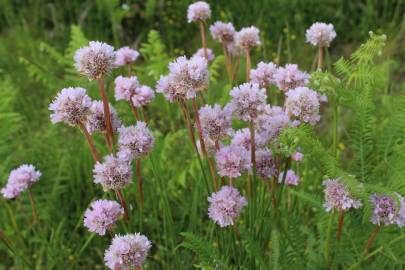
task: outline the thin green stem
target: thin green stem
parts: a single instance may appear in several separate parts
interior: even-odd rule
[[[336,101],[333,106],[333,143],[333,155],[336,159],[337,158],[337,154],[338,138],[338,105]]]
[[[32,211],[34,222],[37,222],[38,221],[38,217],[37,210],[34,198],[32,193],[31,188],[28,188],[28,192],[31,205],[32,209]]]

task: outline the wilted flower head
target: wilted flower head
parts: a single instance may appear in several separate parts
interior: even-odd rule
[[[241,146],[232,145],[226,146],[221,148],[216,154],[216,161],[218,173],[221,176],[227,176],[231,178],[235,178],[240,177],[244,170],[249,170],[251,167],[250,156],[248,151]]]
[[[192,57],[198,57],[205,58],[205,55],[204,48],[201,48],[197,50]],[[207,53],[208,59],[207,57],[208,62],[210,62],[214,60],[215,56],[212,50],[213,49],[207,48]]]
[[[274,75],[274,77],[277,87],[282,90],[285,91],[299,87],[302,87],[307,85],[309,81],[309,74],[306,73],[298,69],[298,65],[294,64],[286,64],[285,67],[279,67],[276,71]]]
[[[120,190],[129,185],[131,181],[132,175],[131,165],[129,161],[115,156],[111,154],[104,157],[104,163],[96,162],[93,172],[94,179],[94,183],[102,185],[105,190],[111,189],[114,190]]]
[[[153,90],[149,86],[143,85],[137,88],[136,87],[135,93],[132,97],[132,103],[135,107],[139,107],[144,106],[151,102],[154,99],[155,95]]]
[[[231,186],[224,186],[217,192],[212,194],[208,199],[210,204],[208,212],[209,217],[217,224],[222,227],[233,225],[236,220],[239,216],[242,209],[247,205],[247,201],[244,197],[240,195],[239,191],[235,188]]]
[[[86,127],[87,129],[90,134],[97,132],[102,132],[106,131],[103,103],[102,101],[93,101],[92,103],[91,110],[86,123]],[[120,127],[121,126],[121,122],[115,109],[111,104],[109,104],[111,121],[113,132],[116,132],[119,126]]]
[[[324,191],[325,197],[325,201],[324,206],[328,212],[334,209],[341,211],[348,210],[351,208],[359,208],[363,205],[359,200],[355,200],[350,193],[346,186],[337,179],[329,179],[322,182],[325,187]]]
[[[285,106],[287,114],[292,118],[300,119],[300,121],[314,125],[320,120],[319,109],[320,104],[318,98],[318,96],[316,92],[306,87],[299,87],[294,89],[287,92],[286,97]]]
[[[118,219],[120,215],[124,213],[124,209],[117,202],[110,200],[97,200],[92,203],[89,208],[85,211],[84,216],[84,226],[88,228],[89,231],[96,233],[100,235],[105,235],[106,231],[112,228]]]
[[[277,66],[273,63],[271,62],[267,63],[261,62],[258,64],[256,69],[252,69],[250,70],[250,74],[251,82],[259,84],[262,87],[267,87],[271,84],[274,84],[275,82],[274,76],[276,72],[277,68]]]
[[[253,47],[261,45],[261,43],[259,33],[260,33],[259,29],[254,26],[249,26],[251,27],[246,27],[241,29],[240,31],[236,33],[235,39],[237,46],[239,46],[244,49],[249,49]]]
[[[221,110],[221,106],[217,104],[213,105],[215,106],[206,105],[199,110],[199,115],[202,129],[204,137],[206,137],[214,141],[218,141],[228,136],[231,130],[231,112],[225,108]]]
[[[293,154],[292,158],[293,160],[298,162],[301,161],[302,161],[303,155],[302,153],[297,151],[297,152]]]
[[[398,226],[403,227],[405,223],[405,213],[404,215],[405,207],[404,198],[398,194],[397,195],[400,203],[398,204],[396,200],[390,196],[386,195],[379,195],[374,194],[370,196],[370,201],[373,205],[373,214],[371,218],[371,222],[380,226],[383,225],[397,224]]]
[[[216,21],[213,25],[210,26],[210,32],[213,39],[224,44],[226,46],[234,42],[235,38],[235,32],[236,34],[234,27],[231,23],[225,23],[220,21]]]
[[[147,155],[152,150],[154,143],[154,138],[151,132],[147,127],[145,122],[140,121],[139,120],[135,126],[122,127],[118,129],[119,133],[118,144],[119,149],[118,156],[123,159],[129,160],[138,159],[143,155]]]
[[[334,30],[334,26],[331,24],[317,22],[313,24],[312,24],[310,28],[306,30],[306,39],[308,43],[310,43],[315,46],[325,47],[329,47],[332,40],[336,37],[336,33]]]
[[[33,165],[24,164],[16,169],[12,170],[8,178],[8,181],[5,187],[1,189],[1,192],[4,197],[8,199],[12,199],[20,195],[24,191],[32,186],[36,182],[37,182],[42,174],[39,170],[38,172]]]
[[[295,125],[291,121],[289,116],[287,114],[281,107],[275,106],[266,105],[265,109],[263,114],[259,115],[256,120],[256,124],[258,131],[259,137],[265,141],[261,143],[266,144],[272,141],[278,137],[283,129]]]
[[[115,66],[121,66],[128,65],[136,61],[139,56],[139,52],[129,47],[123,47],[119,49],[116,52]]]
[[[293,170],[288,170],[286,176],[284,184],[288,186],[297,186],[300,180],[298,174],[297,176]],[[279,183],[282,183],[284,175],[284,172],[281,172],[279,175],[279,180],[278,178]]]
[[[75,67],[79,73],[85,75],[91,80],[98,79],[109,73],[113,69],[115,60],[115,53],[113,47],[105,43],[97,41],[91,41],[88,46],[81,48],[77,50],[74,57],[75,63]]]
[[[54,112],[50,116],[52,123],[64,122],[71,126],[75,126],[81,123],[85,123],[90,113],[90,108],[92,104],[91,98],[86,95],[86,89],[81,88],[77,87],[76,88],[70,87],[61,90],[58,94],[56,98],[49,106],[49,110]]]
[[[138,88],[141,87],[139,82],[136,76],[128,77],[118,76],[115,80],[115,98],[117,101],[120,100],[125,100],[130,101],[131,97],[135,95]]]
[[[230,92],[232,99],[229,104],[230,108],[236,113],[236,118],[246,121],[253,121],[264,111],[266,103],[266,98],[267,98],[265,89],[259,87],[259,85],[254,83],[245,83],[241,85],[233,88]]]
[[[189,23],[194,21],[204,21],[210,18],[211,16],[211,11],[210,7],[207,3],[202,1],[199,1],[189,5],[187,13],[187,18]]]
[[[276,175],[277,171],[276,165],[271,150],[270,150],[266,148],[264,149],[258,149],[256,152],[256,167],[258,175],[263,178],[270,178]]]
[[[105,252],[104,259],[106,266],[113,270],[119,269],[122,270],[131,270],[141,268],[141,267],[145,260],[151,247],[151,243],[146,236],[136,233],[134,234],[128,234],[124,236],[117,235],[113,238],[112,243],[109,247]]]

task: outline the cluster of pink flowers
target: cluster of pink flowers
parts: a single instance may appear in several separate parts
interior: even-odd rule
[[[284,184],[288,186],[298,186],[299,182],[300,179],[298,175],[297,176],[293,170],[288,170],[285,177]],[[278,178],[279,183],[282,183],[283,181],[284,176],[284,172],[279,174],[279,180]]]
[[[208,20],[211,16],[211,11],[210,7],[207,3],[202,1],[199,1],[189,5],[187,12],[187,18],[189,23],[192,22],[203,21]]]
[[[127,186],[131,183],[132,176],[132,172],[130,163],[126,159],[120,158],[111,154],[104,157],[104,162],[101,163],[99,162],[96,163],[93,171],[94,179],[94,183],[102,185],[105,190],[120,190]]]
[[[317,22],[313,24],[312,24],[310,28],[306,31],[306,39],[308,43],[310,43],[315,46],[325,47],[329,47],[331,43],[336,36],[336,32],[334,30],[334,26],[331,24],[321,23]]]
[[[400,227],[405,227],[405,202],[403,197],[398,194],[395,194],[398,196],[399,204],[395,199],[390,196],[386,195],[378,195],[374,194],[370,196],[370,201],[373,205],[372,215],[371,218],[371,222],[380,226],[383,225],[387,225],[396,224]]]
[[[127,47],[123,47],[119,49],[116,52],[115,66],[119,67],[122,66],[129,65],[136,61],[140,55],[139,52],[131,48]]]
[[[119,76],[115,80],[115,98],[118,102],[118,100],[125,100],[131,102],[133,106],[137,107],[141,107],[146,105],[154,99],[155,95],[153,90],[148,86],[140,84],[136,76],[127,77]]]
[[[256,166],[257,172],[259,176],[265,179],[268,179],[274,177],[277,173],[277,169],[275,161],[272,154],[271,150],[270,150],[266,148],[262,149],[259,149],[256,153]]]
[[[306,86],[309,82],[309,78],[310,78],[309,74],[306,73],[298,69],[298,65],[294,64],[287,64],[283,67],[279,67],[276,71],[274,75],[274,79],[276,84],[279,89],[286,92],[287,91],[295,88],[300,87]]]
[[[203,48],[199,48],[193,55],[192,57],[198,57],[203,58],[205,57],[205,53]],[[207,58],[208,62],[210,62],[214,60],[215,56],[212,49],[208,48],[207,49]]]
[[[89,208],[85,211],[84,216],[84,226],[88,228],[89,231],[96,233],[100,235],[105,235],[106,231],[111,229],[112,227],[117,221],[120,215],[124,214],[124,210],[121,205],[114,201],[108,200],[98,200],[93,202]]]
[[[245,171],[251,169],[251,164],[248,151],[244,147],[233,145],[225,146],[220,149],[216,154],[216,163],[218,172],[220,176],[226,176],[232,178],[236,178],[240,176]]]
[[[277,65],[271,62],[267,63],[263,62],[259,62],[256,69],[254,69],[250,70],[250,76],[251,82],[258,84],[262,87],[267,87],[271,85],[271,84],[275,84],[275,74],[277,70]]]
[[[286,95],[287,97],[285,103],[286,112],[290,117],[312,125],[314,125],[320,120],[319,109],[320,104],[319,101],[318,96],[316,92],[306,87],[299,87],[294,89],[287,92]]]
[[[105,121],[103,105],[102,101],[93,101],[90,109],[90,113],[86,122],[86,127],[89,133],[91,134],[97,132],[106,132],[106,128]],[[110,104],[109,103],[111,121],[113,130],[113,132],[116,132],[117,130],[121,125],[121,121],[118,117],[118,115],[114,107]]]
[[[325,209],[329,212],[333,209],[340,211],[345,211],[351,208],[360,208],[363,204],[358,200],[354,199],[347,188],[340,180],[336,179],[329,179],[322,182],[325,187],[324,191],[325,197],[325,201],[324,205]]]
[[[41,172],[37,170],[33,165],[24,164],[16,169],[12,170],[8,178],[7,185],[1,189],[1,192],[4,197],[8,199],[12,199],[17,197],[23,192],[31,187],[35,183],[38,181],[42,174]]]
[[[231,123],[231,111],[227,108],[221,109],[220,105],[216,104],[214,106],[206,105],[199,110],[199,114],[203,133],[205,137],[215,142],[225,138],[232,132]]]
[[[213,39],[217,41],[222,43],[228,51],[231,51],[234,45],[236,32],[234,26],[230,23],[225,23],[220,21],[216,21],[213,25],[210,26],[210,32]]]
[[[246,27],[241,29],[240,31],[236,33],[235,38],[236,46],[240,47],[244,49],[248,49],[261,45],[260,36],[260,30],[254,26],[249,26],[251,27]]]
[[[130,161],[141,157],[150,153],[153,147],[154,143],[154,138],[151,132],[147,127],[145,123],[139,120],[135,126],[122,127],[118,129],[119,133],[118,143],[119,145],[119,150],[118,155],[121,159]]]

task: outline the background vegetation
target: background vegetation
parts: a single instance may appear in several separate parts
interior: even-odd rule
[[[261,226],[261,234],[251,234],[252,224],[241,226],[242,242],[236,242],[232,230],[221,230],[207,219],[208,192],[177,107],[169,104],[159,95],[147,111],[157,141],[150,159],[144,161],[143,172],[145,179],[145,208],[141,212],[136,203],[135,187],[127,189],[125,195],[131,202],[133,221],[131,225],[120,224],[117,231],[140,231],[151,239],[154,247],[145,269],[189,269],[200,266],[206,269],[274,269],[291,267],[306,269],[324,269],[324,251],[327,236],[325,232],[331,216],[335,225],[337,216],[326,214],[322,207],[321,181],[327,176],[334,177],[344,172],[369,185],[367,192],[385,188],[405,195],[404,141],[405,137],[405,104],[403,80],[405,73],[405,1],[398,0],[338,1],[292,0],[228,1],[208,1],[213,11],[213,20],[232,21],[237,28],[254,24],[261,29],[263,45],[253,53],[254,63],[260,59],[280,63],[298,63],[302,69],[313,72],[314,48],[304,42],[304,31],[315,21],[332,22],[338,35],[326,59],[330,72],[342,79],[338,84],[322,83],[318,90],[343,89],[336,94],[342,107],[339,128],[339,159],[330,158],[331,134],[331,113],[327,106],[322,113],[322,122],[315,131],[321,140],[315,140],[311,129],[298,129],[296,134],[285,134],[285,142],[297,137],[306,157],[301,169],[302,185],[293,193],[296,206],[280,230],[273,223],[271,214],[250,209],[246,214]],[[49,120],[48,105],[60,88],[77,85],[89,89],[91,97],[97,97],[96,85],[77,75],[72,66],[74,51],[89,40],[102,40],[117,47],[129,45],[139,49],[143,58],[135,67],[140,81],[153,87],[158,76],[166,72],[167,63],[175,56],[192,54],[200,45],[197,25],[186,23],[186,11],[189,1],[168,1],[158,0],[136,1],[101,0],[90,1],[0,0],[0,185],[4,185],[10,170],[23,163],[34,163],[44,174],[34,189],[42,224],[32,224],[28,198],[25,194],[13,202],[0,198],[0,229],[14,241],[11,249],[0,244],[0,269],[103,269],[103,253],[110,240],[89,234],[82,226],[83,211],[92,200],[103,196],[102,190],[92,183],[92,158],[80,131],[61,125],[52,125]],[[402,230],[387,226],[377,240],[374,254],[369,258],[361,258],[362,247],[373,227],[368,221],[367,210],[350,213],[340,246],[331,245],[334,267],[348,268],[397,269],[404,267],[405,249]],[[212,84],[208,101],[226,103],[229,90],[221,56],[210,67]],[[364,63],[354,57],[351,61],[334,63],[342,56],[347,58],[368,39],[370,31],[387,35],[386,43],[375,37],[369,44],[373,50],[360,52]],[[129,108],[122,103],[114,103],[125,124],[133,123]],[[221,54],[221,48],[209,39],[209,47],[214,48],[217,56]],[[98,147],[105,151],[102,138],[97,138]],[[114,74],[108,81],[111,93]],[[235,243],[226,247],[220,244],[229,242]]]

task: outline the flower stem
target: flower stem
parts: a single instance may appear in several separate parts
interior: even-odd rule
[[[344,211],[341,211],[339,217],[338,233],[337,234],[337,241],[340,241],[343,229],[344,219]]]
[[[111,121],[111,117],[108,99],[105,88],[104,80],[101,78],[102,79],[98,79],[98,82],[100,94],[102,98],[104,113],[105,122],[107,133],[109,140],[109,144],[108,146],[111,153],[111,150],[114,144],[114,138],[112,126]]]
[[[222,43],[223,51],[225,58],[226,62],[226,66],[229,79],[232,84],[232,76],[233,78],[232,69],[233,71],[232,64],[232,60],[230,56],[224,43]]]
[[[199,114],[198,110],[197,105],[194,97],[192,100],[192,106],[194,111],[195,117],[195,123],[197,127],[198,131],[199,138],[200,140],[201,148],[203,156],[205,156],[207,155],[204,141],[202,131],[199,115]]]
[[[251,63],[250,50],[248,47],[245,51],[246,57],[246,82],[249,82],[250,80],[250,75]]]
[[[136,174],[138,179],[137,184],[138,182],[138,190],[140,202],[140,205],[143,205],[144,199],[143,188],[142,181],[141,168],[140,159],[137,159],[136,162]]]
[[[143,120],[146,124],[148,123],[148,119],[147,118],[146,113],[143,106],[141,106],[141,112]]]
[[[233,71],[232,80],[232,84],[236,79],[237,75],[239,71],[241,59],[240,55],[239,57],[238,55],[235,67]]]
[[[208,61],[208,54],[206,42],[205,30],[205,26],[203,21],[200,20],[199,22],[200,28],[201,37],[203,50],[204,50],[204,56],[207,61]]]
[[[251,152],[251,161],[253,169],[253,176],[255,179],[256,175],[256,156],[255,151],[256,153],[255,142],[255,135],[254,124],[252,120],[249,124],[250,134]]]
[[[338,105],[335,101],[335,103],[333,106],[333,155],[336,159],[337,157],[337,153],[338,135]]]
[[[133,114],[136,121],[140,121],[140,118],[136,108],[133,103],[132,101],[132,97],[131,95],[130,101],[129,101],[132,113]]]
[[[326,269],[330,268],[329,267],[329,263],[330,255],[329,257],[330,246],[330,242],[332,227],[332,223],[334,215],[332,214],[330,214],[329,217],[328,225],[326,234],[325,247],[324,254],[324,258],[326,262]]]
[[[32,209],[32,211],[34,222],[38,221],[38,216],[35,202],[32,192],[30,188],[28,188],[28,192],[31,205]]]
[[[89,133],[87,129],[83,123],[79,123],[79,128],[81,129],[85,136],[90,148],[90,150],[92,154],[93,158],[95,162],[99,161],[99,157],[96,149],[94,145],[94,142],[91,135]],[[108,142],[108,139],[107,140]]]
[[[128,223],[129,219],[128,212],[126,203],[124,198],[121,192],[121,190],[116,190],[116,194],[120,201],[122,208],[123,206],[124,212],[124,218]]]
[[[324,49],[321,45],[318,50],[318,69],[321,70],[323,69],[324,61]]]
[[[376,226],[369,238],[363,252],[363,255],[367,255],[375,239],[381,228],[381,226],[377,225]]]

